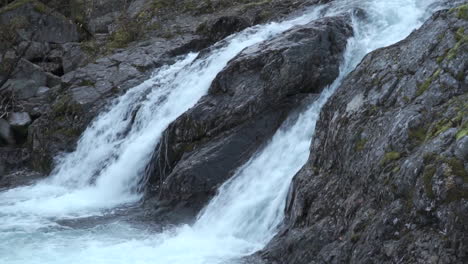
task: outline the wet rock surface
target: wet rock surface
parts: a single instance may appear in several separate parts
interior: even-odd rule
[[[317,126],[309,160],[293,181],[286,207],[287,221],[282,230],[264,251],[254,256],[268,263],[465,263],[468,259],[468,161],[467,157],[468,87],[467,81],[468,59],[466,40],[467,20],[458,14],[459,8],[438,12],[421,28],[399,43],[373,52],[349,75],[324,108]]]
[[[345,17],[335,17],[319,20],[290,30],[273,39],[248,48],[228,63],[224,70],[218,74],[211,86],[208,95],[204,97],[193,107],[176,120],[167,130],[161,144],[158,148],[148,169],[153,190],[157,190],[160,199],[170,204],[181,206],[185,204],[196,212],[210,198],[214,195],[218,187],[226,180],[264,143],[271,137],[291,111],[310,94],[317,94],[338,76],[340,63],[347,39],[353,32]]]

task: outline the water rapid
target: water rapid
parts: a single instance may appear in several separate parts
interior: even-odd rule
[[[432,13],[428,8],[433,1],[403,0],[369,0],[365,1],[337,0],[328,5],[314,8],[305,15],[288,21],[253,27],[230,37],[217,45],[207,55],[189,54],[173,65],[162,67],[148,80],[114,101],[107,111],[97,117],[80,138],[76,151],[58,158],[56,168],[48,178],[29,186],[20,187],[0,192],[0,263],[155,263],[166,264],[189,263],[194,264],[231,263],[264,247],[275,234],[284,217],[283,211],[288,188],[293,177],[308,159],[309,149],[321,108],[341,83],[342,79],[371,51],[394,43],[404,38],[420,25]],[[156,233],[127,222],[117,221],[90,227],[75,228],[58,225],[57,220],[102,215],[119,206],[137,202],[142,196],[136,191],[143,170],[164,129],[174,120],[198,101],[206,92],[215,77],[231,59],[246,47],[268,39],[296,25],[303,24],[323,16],[330,16],[355,7],[363,8],[369,16],[364,20],[353,18],[354,36],[348,42],[339,77],[306,110],[286,121],[267,145],[238,170],[234,177],[223,185],[216,196],[200,214],[194,224],[177,227],[161,233]]]

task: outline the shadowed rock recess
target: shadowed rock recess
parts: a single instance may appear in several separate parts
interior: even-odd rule
[[[169,127],[148,168],[152,188],[159,190],[160,199],[169,203],[189,206],[191,210],[198,211],[215,192],[217,188],[226,180],[275,132],[291,110],[303,100],[309,98],[308,94],[317,94],[338,76],[342,53],[346,46],[346,39],[352,34],[352,30],[346,21],[346,16],[319,20],[286,32],[271,40],[248,48],[228,63],[224,70],[220,72],[210,87],[208,95],[204,97],[192,108],[181,116]]]
[[[465,263],[468,259],[468,174],[467,170],[468,154],[468,99],[467,72],[468,60],[466,31],[468,24],[466,18],[457,13],[460,8],[438,12],[421,28],[399,43],[370,53],[363,61],[344,81],[322,111],[311,150],[309,161],[295,177],[290,192],[286,207],[287,220],[284,228],[259,256],[269,263]]]

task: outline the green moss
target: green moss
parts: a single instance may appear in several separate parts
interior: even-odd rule
[[[108,47],[112,49],[119,48],[123,48],[125,47],[131,42],[135,39],[132,34],[124,29],[118,29],[118,30],[111,34],[111,41],[108,45]]]
[[[417,127],[419,128],[410,129],[409,132],[409,138],[413,141],[417,142],[419,144],[423,143],[426,139],[427,135],[427,129],[423,127]]]
[[[421,95],[424,93],[424,91],[425,93],[435,79],[436,80],[439,76],[442,70],[441,69],[437,69],[432,75],[421,84],[418,86],[418,90],[416,92],[416,97],[422,96]]]
[[[95,40],[88,40],[90,41],[85,41],[80,43],[80,45],[81,49],[89,55],[93,56],[99,53],[100,48],[96,42]]]
[[[35,10],[40,13],[44,13],[51,12],[52,10],[41,2],[40,1],[32,0],[16,0],[7,5],[1,9],[0,10],[0,14],[6,12],[11,11],[20,7],[28,3],[32,3],[33,5],[34,10]]]
[[[35,0],[17,0],[13,2],[0,9],[0,14],[14,10],[26,4],[31,3],[33,7],[34,10],[40,13],[48,15],[51,15],[59,19],[67,20],[67,18],[60,13],[58,12],[54,12],[54,9],[51,8],[39,1]]]
[[[387,152],[389,153],[385,153],[384,158],[383,158],[381,163],[384,164],[394,161],[399,160],[401,157],[401,153],[397,152]]]
[[[458,56],[459,52],[460,52],[460,48],[468,43],[468,36],[465,32],[465,28],[464,27],[460,27],[455,33],[455,38],[457,42],[456,43],[452,48],[448,49],[444,55],[437,58],[437,62],[440,64],[441,63],[446,59],[451,60]]]
[[[116,25],[116,31],[112,32],[110,36],[109,41],[106,46],[107,51],[110,51],[114,49],[127,47],[130,43],[135,41],[139,39],[146,30],[151,29],[151,25],[147,25],[153,16],[153,14],[148,10],[143,10],[137,15],[136,19],[130,18],[127,13],[123,13],[118,19]]]
[[[433,126],[430,133],[429,133],[431,138],[437,137],[438,136],[449,129],[449,128],[453,127],[453,123],[452,120],[448,119],[442,119]]]
[[[61,128],[55,131],[54,130],[54,134],[59,134],[64,135],[70,137],[76,137],[80,135],[81,133],[82,132],[73,127]]]
[[[362,151],[365,147],[365,146],[368,141],[367,139],[362,138],[358,140],[355,145],[355,150],[359,152],[360,151]]]
[[[454,176],[459,177],[463,180],[464,184],[468,184],[468,173],[465,169],[463,161],[456,158],[450,158],[445,160],[445,162],[449,165],[451,174],[456,175]],[[445,200],[446,202],[450,202],[459,200],[464,199],[468,199],[468,191],[466,188],[462,187],[461,188],[456,186],[452,184],[446,187],[448,188],[447,192],[447,196]]]
[[[86,1],[84,0],[71,0],[70,2],[71,18],[80,26],[82,26],[86,24]]]
[[[458,140],[462,138],[463,137],[468,136],[468,122],[466,122],[462,124],[457,133],[455,137],[456,137],[456,140]]]
[[[465,183],[468,183],[468,173],[465,169],[463,161],[460,160],[456,158],[451,158],[447,160],[447,164],[449,165],[451,169],[453,174],[463,179]]]
[[[437,120],[430,125],[430,129],[426,136],[430,139],[434,138],[440,135],[452,127],[457,129],[455,136],[456,140],[468,135],[468,123],[464,119],[468,114],[468,104],[466,103],[467,97],[462,95],[462,96],[456,97],[446,103],[441,113],[443,113],[444,117]]]
[[[151,7],[154,9],[159,9],[166,8],[172,6],[174,6],[175,2],[175,0],[153,0],[151,3]]]
[[[167,31],[162,33],[161,32],[161,37],[167,39],[171,39],[175,37],[176,36],[173,32]]]
[[[93,87],[95,86],[95,82],[90,80],[85,80],[81,81],[78,85],[79,86],[93,86]]]
[[[263,5],[269,4],[272,1],[270,0],[262,0],[264,1],[260,1],[248,3],[244,5],[244,8],[250,8]]]
[[[162,25],[158,22],[153,22],[155,23],[152,23],[146,26],[148,27],[145,27],[149,30],[153,30],[155,31],[160,30],[162,29]]]
[[[440,41],[444,39],[446,34],[445,32],[442,33],[437,36],[437,39]]]
[[[35,10],[40,13],[45,13],[52,12],[52,10],[48,7],[42,3],[38,1],[35,1],[34,4],[34,10]]]
[[[458,17],[460,19],[468,20],[468,4],[465,4],[458,7],[451,9],[451,13],[455,13],[456,17]]]
[[[17,31],[28,28],[30,24],[25,16],[18,16],[5,23],[0,25],[0,50],[5,50],[10,48],[17,43],[17,41],[21,39]],[[5,59],[2,64],[6,63],[8,59]],[[8,65],[4,65],[6,66],[11,67]]]
[[[194,1],[188,1],[184,3],[183,10],[185,11],[189,11],[196,10],[196,2]],[[211,2],[207,5],[211,8],[212,8],[212,6]]]
[[[429,198],[433,199],[434,197],[434,193],[432,189],[432,180],[434,176],[436,171],[436,167],[433,165],[429,165],[424,168],[423,176],[424,188],[426,193]]]
[[[81,111],[81,106],[75,103],[73,103],[70,95],[64,95],[55,102],[52,106],[52,114],[57,118],[59,118],[67,115],[71,115]]]
[[[465,37],[465,28],[461,27],[456,31],[455,37],[457,41],[457,42],[461,40]]]
[[[272,17],[273,15],[274,14],[270,11],[266,10],[262,10],[258,16],[256,17],[260,20],[258,21],[266,21]]]
[[[439,56],[436,61],[437,61],[438,64],[442,63],[444,61],[445,57],[446,56]]]
[[[381,78],[377,76],[378,77],[373,78],[372,81],[372,85],[375,86],[379,86],[381,81]]]
[[[27,3],[34,1],[35,0],[17,0],[15,1],[14,1],[4,7],[0,9],[0,14],[16,9]]]
[[[60,115],[65,112],[67,108],[67,104],[69,100],[70,100],[68,96],[65,96],[61,98],[52,105],[52,111],[56,116],[59,115]]]
[[[449,50],[446,57],[449,60],[451,60],[455,58],[458,54],[461,47],[467,43],[468,43],[468,35],[464,35],[464,29],[463,32],[459,29],[456,34],[456,39],[458,40],[454,47]]]
[[[438,155],[434,153],[428,153],[424,155],[424,163],[425,165],[422,177],[424,186],[424,190],[429,198],[434,199],[435,197],[433,190],[433,178],[437,171],[437,168],[445,168],[443,171],[446,178],[445,181],[445,187],[447,191],[447,195],[443,201],[448,202],[459,200],[463,198],[468,198],[468,191],[463,187],[457,186],[454,182],[453,176],[461,178],[466,185],[468,182],[468,173],[465,169],[463,161],[453,157],[449,158]],[[443,166],[442,164],[446,164],[448,166]]]
[[[424,162],[425,165],[433,163],[438,160],[438,155],[434,153],[430,152],[425,154],[424,154],[423,158]]]
[[[379,107],[376,105],[370,105],[369,110],[370,115],[376,115],[379,111]]]
[[[350,238],[351,242],[354,243],[358,242],[361,236],[360,234],[354,233],[353,233]]]

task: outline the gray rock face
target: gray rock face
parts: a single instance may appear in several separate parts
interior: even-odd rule
[[[163,143],[156,152],[148,169],[153,190],[158,189],[160,199],[172,204],[189,205],[192,210],[197,211],[215,192],[218,186],[231,176],[237,168],[249,158],[276,130],[291,110],[298,106],[300,101],[310,94],[318,93],[337,77],[343,51],[346,45],[347,38],[353,33],[344,16],[320,20],[288,31],[273,39],[246,49],[229,63],[218,75],[209,89],[209,94],[201,99],[195,106],[180,117],[167,129]]]
[[[423,27],[412,34],[405,40],[392,46],[372,52],[363,61],[346,79],[324,108],[318,123],[309,161],[296,176],[291,188],[286,210],[287,220],[284,228],[259,256],[269,263],[465,263],[468,259],[468,161],[467,157],[468,99],[468,56],[465,33],[468,26],[468,21],[458,18],[455,11],[446,11],[437,12]]]

